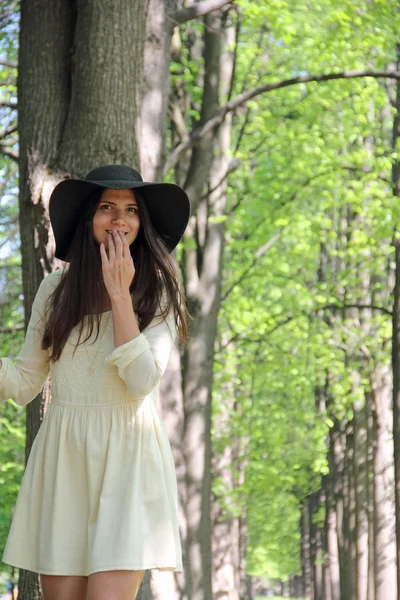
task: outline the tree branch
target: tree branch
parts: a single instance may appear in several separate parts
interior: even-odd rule
[[[241,162],[239,159],[233,158],[230,162],[228,168],[224,174],[215,186],[204,193],[201,198],[203,200],[205,199],[211,194],[219,188],[222,184],[228,177],[229,175],[241,166]]]
[[[342,310],[348,308],[368,309],[384,313],[392,316],[392,312],[382,306],[355,304],[341,304],[337,305],[329,304],[318,308],[309,313],[302,311],[296,314],[289,313],[288,315],[279,321],[268,330],[264,332],[262,336],[258,338],[252,338],[244,335],[244,333],[236,333],[223,344],[221,344],[216,352],[216,357],[222,351],[226,349],[232,342],[238,340],[242,343],[253,343],[257,344],[266,342],[266,338],[283,326],[291,322],[292,320],[304,317],[310,318],[310,316],[315,315],[318,311],[326,309],[332,310]]]
[[[22,325],[16,325],[12,327],[10,327],[0,328],[0,334],[6,334],[11,333],[17,331],[24,330],[24,324],[20,324]]]
[[[174,23],[174,25],[178,25],[207,14],[214,11],[219,9],[229,4],[232,4],[232,0],[202,0],[202,1],[187,7],[181,9],[169,14],[168,16]]]
[[[1,101],[0,99],[0,107],[9,108],[13,110],[15,110],[18,108],[17,103],[13,103],[9,101]]]
[[[8,149],[4,146],[0,144],[0,153],[10,158],[16,162],[18,163],[19,161],[19,155],[11,150]]]
[[[237,286],[245,279],[247,275],[253,268],[256,264],[259,258],[268,251],[273,244],[278,241],[282,234],[282,229],[255,252],[255,257],[250,264],[244,270],[241,274],[231,285],[224,293],[221,298],[221,304],[225,301],[228,296],[236,286]]]
[[[328,309],[333,311],[337,310],[340,311],[351,308],[355,308],[360,310],[363,309],[367,309],[375,311],[380,312],[389,316],[392,316],[392,311],[382,306],[375,305],[353,304],[349,304],[328,304],[320,307],[316,310],[324,310]]]
[[[18,65],[17,61],[13,61],[5,59],[0,59],[0,66],[3,66],[11,68],[17,68],[18,66]]]
[[[13,85],[16,85],[16,78],[10,76],[3,80],[0,80],[0,87],[5,87]]]
[[[10,135],[18,130],[16,125],[10,125],[10,126],[6,128],[2,131],[0,131],[0,140],[2,140],[9,135]]]
[[[171,153],[169,158],[166,162],[164,171],[164,175],[177,165],[183,153],[200,142],[206,135],[210,133],[222,123],[227,114],[246,104],[255,97],[264,93],[274,91],[278,89],[303,83],[317,82],[341,79],[348,79],[369,77],[376,78],[391,78],[396,80],[400,80],[400,72],[396,71],[391,71],[355,70],[337,73],[317,74],[306,76],[301,76],[262,85],[242,93],[237,96],[220,107],[216,115],[194,131],[188,140],[178,145]]]

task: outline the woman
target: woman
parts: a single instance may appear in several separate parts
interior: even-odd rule
[[[24,345],[14,363],[4,357],[0,370],[0,401],[12,398],[20,405],[26,405],[40,392],[49,373],[52,378],[52,400],[33,444],[21,487],[3,558],[5,563],[39,573],[45,600],[131,600],[136,597],[145,569],[182,571],[181,550],[178,527],[176,476],[171,451],[163,424],[156,411],[159,384],[167,365],[172,348],[178,337],[187,342],[187,314],[174,265],[169,255],[181,238],[189,220],[190,206],[185,191],[173,184],[152,184],[144,182],[138,172],[128,167],[115,165],[96,168],[83,180],[65,180],[55,187],[50,200],[49,213],[56,243],[56,257],[70,264],[44,278],[35,298]]]

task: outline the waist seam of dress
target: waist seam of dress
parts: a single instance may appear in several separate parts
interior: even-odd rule
[[[75,409],[79,408],[92,409],[97,409],[118,407],[125,406],[132,406],[137,407],[138,404],[142,402],[145,398],[135,399],[127,400],[123,402],[119,402],[103,404],[83,404],[61,401],[54,399],[51,401],[49,406],[54,405]]]

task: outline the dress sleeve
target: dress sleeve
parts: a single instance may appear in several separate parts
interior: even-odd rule
[[[13,399],[18,405],[24,406],[33,400],[42,389],[49,372],[49,355],[48,350],[41,350],[41,344],[44,328],[44,312],[46,300],[53,288],[49,281],[55,281],[54,275],[50,274],[43,279],[36,294],[32,307],[31,315],[23,347],[17,356],[14,363],[10,358],[1,358],[2,364],[0,368],[0,402],[4,402],[9,399]]]
[[[149,395],[159,383],[166,369],[177,335],[174,313],[172,309],[165,320],[160,316],[156,316],[142,333],[132,340],[114,349],[104,360],[107,364],[116,366],[119,375],[125,383],[131,396],[136,399],[143,398]]]

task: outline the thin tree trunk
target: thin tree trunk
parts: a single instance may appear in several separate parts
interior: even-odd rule
[[[368,523],[368,579],[367,600],[375,600],[375,571],[374,567],[375,545],[375,526],[374,528],[375,518],[374,491],[374,460],[376,440],[376,433],[375,420],[373,414],[373,408],[372,395],[369,391],[365,391],[365,404],[367,408],[367,450],[368,470],[369,476],[367,480]]]
[[[142,99],[140,110],[140,120],[138,145],[140,154],[140,171],[145,181],[161,181],[165,159],[165,152],[167,121],[167,108],[170,84],[169,66],[172,24],[166,13],[176,8],[176,2],[172,0],[150,0],[147,4]],[[177,477],[180,527],[181,538],[184,543],[186,537],[185,503],[186,505],[185,466],[182,450],[183,424],[183,396],[181,374],[181,356],[180,349],[174,348],[160,387],[161,404],[158,408],[164,422],[173,453]],[[189,569],[187,554],[183,553],[184,573],[179,573],[152,571],[148,579],[148,586],[144,592],[144,598],[152,597],[154,600],[184,598],[185,574]]]
[[[229,600],[238,600],[238,583],[236,575],[238,566],[235,559],[239,541],[234,533],[238,533],[235,523],[235,519],[230,515],[224,515],[223,519],[217,519],[210,532],[212,539],[213,573],[213,594],[219,598]],[[209,191],[207,201],[212,208],[208,215],[210,219],[224,215],[227,199],[227,181],[226,177],[229,167],[229,150],[231,146],[231,117],[223,122],[217,132],[214,145],[214,152],[208,182]],[[221,28],[221,50],[219,62],[219,93],[223,98],[228,94],[233,74],[233,48],[235,39],[234,28],[228,25],[223,17]],[[221,472],[228,484],[228,489],[234,488],[235,482],[231,471],[234,466],[238,467],[238,462],[240,458],[236,453],[239,441],[233,433],[232,442],[225,448],[224,456],[213,456],[214,472]],[[216,416],[214,426],[219,429],[218,422],[229,423],[229,416],[235,409],[236,400],[233,385],[229,393],[228,389],[224,405]],[[225,231],[224,226],[217,229],[214,234],[218,240],[218,263],[220,270],[217,276],[222,281],[222,262]],[[220,282],[218,292],[218,305],[220,302]],[[221,508],[217,501],[216,506],[217,510]]]
[[[391,385],[389,369],[381,364],[371,376],[371,383],[376,431],[376,444],[374,456],[374,529],[375,550],[374,557],[375,600],[386,600],[390,598],[396,598],[397,590],[395,525],[394,519],[395,509],[393,450],[391,402]]]
[[[360,400],[354,401],[354,466],[356,514],[355,532],[356,540],[356,600],[367,600],[368,568],[368,475],[367,448],[367,409],[365,405],[365,397],[361,396]],[[356,388],[359,386],[359,374],[353,376],[357,377]],[[354,396],[356,396],[357,389],[354,389]]]
[[[352,598],[357,598],[357,560],[356,562],[357,552],[356,523],[356,496],[354,470],[354,418],[348,425],[346,433],[346,468],[348,499],[348,530],[346,533],[348,548],[349,561],[348,568],[349,572],[348,575],[351,582]]]
[[[337,535],[337,524],[336,509],[334,497],[332,476],[330,472],[326,479],[326,528],[325,526],[327,542],[327,582],[328,580],[327,586],[329,589],[329,596],[331,600],[340,600],[340,574]]]
[[[213,217],[223,214],[225,205],[225,192],[219,188],[208,194],[205,200],[202,196],[205,182],[212,191],[218,182],[211,168],[213,163],[215,172],[220,173],[214,158],[220,148],[229,147],[229,132],[230,120],[214,136],[204,139],[202,145],[193,152],[190,172],[193,183],[190,197],[194,206],[199,207],[195,228],[193,222],[186,233],[198,242],[197,253],[192,249],[186,252],[185,277],[188,297],[195,320],[184,362],[183,376],[184,390],[185,427],[183,445],[186,463],[187,495],[186,511],[188,532],[186,549],[190,563],[190,571],[187,583],[187,595],[192,600],[211,600],[212,595],[211,572],[212,557],[211,552],[210,502],[211,484],[211,412],[214,345],[217,329],[217,320],[220,303],[224,233],[224,223],[212,223],[208,220],[209,208]],[[206,119],[217,110],[219,99],[220,68],[223,28],[221,13],[212,13],[205,18],[206,26],[204,45],[205,74],[202,119]],[[208,168],[204,172],[205,162]]]
[[[400,253],[399,224],[394,236],[395,256],[395,268],[393,294],[392,325],[392,367],[393,389],[393,429],[394,451],[395,494],[397,568],[397,598],[400,599]],[[400,130],[400,82],[396,83],[396,111],[393,123],[392,146],[394,152],[398,145]],[[394,160],[392,170],[393,193],[398,198],[400,195],[400,160]],[[397,44],[396,51],[396,67],[400,68],[400,44]]]
[[[335,489],[335,498],[337,521],[337,528],[338,550],[340,574],[340,596],[341,600],[352,600],[351,557],[349,551],[349,513],[348,478],[346,468],[346,440],[344,432],[339,429],[339,424],[330,430],[331,438],[330,442],[332,450],[333,473]]]
[[[314,600],[323,600],[323,582],[321,558],[322,558],[321,530],[319,524],[315,522],[315,514],[319,511],[321,498],[321,490],[310,495],[308,506],[309,514],[310,540],[310,557],[312,572],[313,594],[312,596]]]
[[[303,584],[303,595],[308,598],[311,598],[313,587],[313,580],[310,551],[310,523],[308,505],[308,503],[302,507],[300,524],[301,526],[301,560]]]

